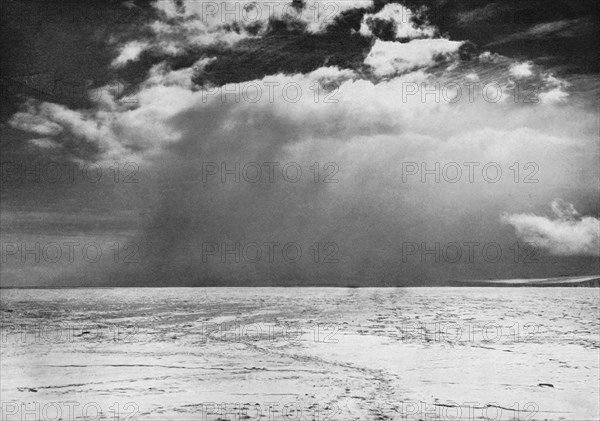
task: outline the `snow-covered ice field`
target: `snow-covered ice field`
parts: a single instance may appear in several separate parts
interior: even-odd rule
[[[376,289],[306,288],[122,288],[118,289],[91,289],[1,290],[2,332],[0,382],[3,420],[63,419],[152,420],[436,420],[518,419],[523,420],[597,420],[600,416],[600,349],[599,288],[380,288]]]

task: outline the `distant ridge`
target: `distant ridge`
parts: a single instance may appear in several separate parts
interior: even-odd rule
[[[595,276],[565,277],[530,279],[515,279],[493,280],[451,280],[450,283],[453,286],[472,286],[516,287],[520,286],[525,287],[600,287],[600,275]]]

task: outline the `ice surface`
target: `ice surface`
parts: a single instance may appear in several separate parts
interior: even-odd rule
[[[41,419],[53,419],[56,404],[62,409],[62,419],[159,420],[182,419],[207,420],[356,420],[447,419],[594,420],[600,418],[600,347],[599,290],[595,288],[456,288],[354,289],[328,288],[126,288],[96,289],[2,290],[1,392],[3,420],[22,419],[26,409]]]

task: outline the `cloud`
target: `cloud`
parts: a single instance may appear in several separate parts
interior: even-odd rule
[[[503,58],[502,56],[496,53],[492,53],[489,51],[485,51],[480,54],[478,58],[480,62],[490,64],[495,64],[500,62],[504,59]]]
[[[528,62],[524,63],[516,63],[511,66],[509,71],[511,75],[518,79],[527,78],[533,75],[532,67],[532,63]]]
[[[599,152],[593,149],[594,137],[576,133],[575,127],[592,122],[596,116],[579,111],[575,116],[555,107],[516,107],[512,101],[497,103],[464,100],[457,104],[422,99],[421,95],[401,96],[405,83],[425,83],[430,90],[444,78],[422,70],[410,72],[382,81],[365,80],[357,72],[330,66],[305,74],[276,74],[244,83],[190,90],[192,72],[170,69],[164,65],[153,68],[137,95],[138,103],[124,106],[108,102],[91,111],[73,111],[43,103],[31,108],[31,119],[40,116],[64,128],[53,139],[64,145],[95,144],[102,153],[86,156],[92,160],[100,158],[138,161],[151,181],[138,209],[151,215],[138,241],[152,249],[144,257],[144,279],[195,276],[202,279],[259,280],[270,274],[276,279],[350,278],[357,276],[364,261],[373,261],[373,273],[396,272],[403,241],[477,241],[484,243],[497,239],[497,212],[509,196],[518,207],[532,200],[539,202],[568,185],[579,185],[573,166],[593,169]],[[271,264],[264,262],[248,267],[219,261],[202,262],[202,242],[265,242],[269,241],[301,243],[304,247],[315,242],[335,241],[345,256],[341,266]],[[300,183],[284,183],[279,175],[277,183],[221,183],[218,176],[202,183],[202,163],[226,163],[228,169],[251,162],[278,162],[280,171],[285,163],[298,162],[304,172]],[[453,161],[463,168],[460,183],[435,182],[435,174],[422,183],[419,174],[403,183],[402,162],[426,163],[428,170]],[[533,178],[545,182],[528,185],[514,183],[511,168],[516,163],[535,162],[539,169]],[[339,167],[334,184],[314,183],[310,165],[334,162]],[[504,175],[499,183],[486,183],[481,176],[484,164],[497,161]],[[476,182],[470,183],[464,162],[477,162]],[[256,101],[243,100],[252,87],[260,87],[262,96]],[[320,81],[323,88],[315,100],[315,82]],[[394,276],[410,276],[411,268],[405,268]],[[543,177],[551,167],[552,179]]]
[[[553,255],[566,256],[577,255],[600,256],[600,219],[590,216],[582,217],[576,210],[573,204],[565,202],[556,198],[550,205],[556,218],[552,218],[530,214],[515,214],[505,215],[501,218],[502,222],[513,225],[518,236],[525,241],[533,243],[537,246],[547,250]]]
[[[544,75],[543,82],[545,86],[546,90],[540,93],[539,97],[542,102],[546,104],[552,104],[565,103],[570,94],[566,90],[570,85],[567,81],[553,76],[552,74],[547,74],[549,75]]]
[[[114,93],[87,108],[75,110],[48,102],[31,102],[11,119],[11,126],[31,133],[33,146],[46,152],[51,144],[82,161],[135,161],[145,170],[146,190],[138,199],[118,190],[112,201],[149,216],[138,234],[139,243],[149,245],[141,283],[152,279],[169,284],[173,278],[235,280],[241,283],[275,278],[274,285],[285,279],[362,279],[366,276],[383,279],[450,276],[432,264],[408,267],[399,263],[403,242],[514,242],[515,235],[502,230],[497,214],[508,202],[517,210],[547,203],[567,189],[582,197],[598,197],[597,111],[571,103],[569,97],[553,98],[552,91],[563,87],[559,79],[541,72],[534,76],[545,79],[542,103],[518,103],[504,93],[504,101],[486,102],[477,89],[471,101],[467,85],[462,85],[462,98],[454,103],[434,96],[447,83],[506,81],[515,78],[513,61],[490,53],[468,63],[458,61],[458,51],[463,42],[439,38],[423,38],[405,42],[375,40],[363,63],[351,68],[324,65],[309,71],[272,72],[235,83],[194,85],[194,78],[220,59],[199,55],[193,65],[184,67],[160,63],[151,67],[136,93],[136,103],[121,103]],[[282,264],[235,265],[201,261],[202,242],[268,242],[299,242],[306,248],[316,242],[335,242],[340,248],[340,265]],[[501,222],[520,226],[532,238],[546,238],[550,246],[576,255],[593,219],[580,218],[570,207],[562,207],[556,219],[513,213]],[[278,162],[278,174],[286,163],[298,163],[304,171],[299,183],[286,183],[279,177],[276,183],[222,183],[219,175],[204,183],[202,168],[207,161],[235,169],[235,164]],[[162,2],[166,19],[155,28],[160,33],[150,48],[185,48],[194,39],[169,35],[173,25],[211,35],[185,3]],[[336,183],[314,182],[314,163],[322,170],[327,163],[337,164]],[[463,173],[459,182],[446,182],[441,171],[431,175],[431,169],[458,165]],[[403,182],[403,162],[430,170],[424,182],[420,173]],[[483,167],[491,163],[500,167],[502,176],[496,183],[482,179]],[[496,266],[487,264],[472,270],[479,276],[507,276]],[[215,23],[213,34],[241,34]],[[555,227],[562,229],[558,246],[551,242]],[[473,183],[465,162],[476,163]],[[268,62],[269,37],[265,37],[262,52]],[[403,95],[408,84],[419,89],[412,95]],[[105,206],[110,207],[109,194],[101,197]],[[566,240],[577,236],[581,242]],[[534,183],[523,183],[525,176]]]
[[[563,103],[568,98],[569,94],[559,87],[553,89],[549,91],[540,93],[539,98],[543,103],[553,104],[558,103]]]
[[[540,40],[556,38],[573,38],[582,36],[587,34],[591,34],[598,29],[594,20],[590,17],[576,19],[566,19],[555,21],[539,23],[526,30],[501,37],[488,45],[496,45],[509,42],[528,40]]]
[[[118,157],[126,152],[126,147],[119,139],[113,128],[116,106],[113,99],[106,95],[98,109],[74,111],[62,105],[47,102],[39,103],[31,101],[27,104],[25,110],[14,115],[8,123],[14,127],[37,134],[47,135],[43,142],[33,140],[32,143],[47,149],[50,141],[57,147],[58,145],[77,159],[109,159]]]
[[[533,26],[523,34],[515,34],[511,39],[516,39],[529,37],[542,38],[553,35],[560,36],[562,31],[562,36],[570,36],[563,32],[566,28],[581,26],[585,21],[585,19],[575,19],[573,20],[562,20],[558,21],[541,23]]]
[[[375,36],[383,40],[426,38],[431,38],[437,33],[436,28],[426,23],[417,26],[414,19],[417,15],[409,9],[398,3],[389,3],[376,13],[372,14],[368,13],[363,16],[359,33],[365,36]]]
[[[184,87],[190,89],[194,87],[193,78],[202,72],[206,66],[215,61],[215,57],[209,58],[202,58],[197,61],[191,66],[174,71],[165,63],[160,63],[152,67],[149,71],[147,79],[143,82],[142,86],[145,87],[161,85],[164,86],[172,86],[174,85]]]
[[[492,23],[508,19],[515,19],[515,14],[519,11],[514,5],[504,4],[497,2],[487,4],[483,7],[459,12],[456,15],[457,23],[462,26],[472,26],[479,23]]]
[[[259,24],[266,27],[270,20],[290,21],[295,20],[305,24],[308,31],[312,33],[322,32],[343,12],[354,9],[367,8],[373,5],[373,0],[348,0],[341,2],[324,2],[320,0],[305,0],[301,2],[290,0],[279,2],[273,2],[261,0],[243,0],[230,3],[226,2],[216,2],[209,0],[159,0],[154,3],[155,8],[163,14],[167,21],[177,20],[197,23],[202,22],[206,29],[226,28],[230,25],[237,25],[237,29]]]
[[[379,76],[387,76],[405,73],[415,69],[433,66],[437,63],[450,60],[462,44],[462,42],[440,38],[438,39],[416,39],[406,43],[376,40],[365,60],[365,63],[373,68],[373,72]]]
[[[397,3],[389,3],[376,13],[368,13],[363,16],[359,32],[364,36],[376,36],[376,40],[364,61],[367,66],[371,67],[374,74],[379,77],[397,75],[422,68],[432,67],[440,63],[455,61],[458,57],[457,53],[463,42],[459,41],[453,41],[439,37],[437,28],[431,25],[409,9]]]
[[[297,15],[288,12],[291,17],[299,19],[306,24],[308,32],[313,33],[320,33],[325,31],[330,25],[334,23],[336,18],[345,12],[354,9],[370,8],[373,4],[373,0],[354,0],[335,2],[324,2],[320,0],[304,0],[303,5],[302,12],[297,12]],[[285,10],[289,11],[291,9],[284,2],[283,6]],[[281,14],[285,20],[286,13],[282,12]]]
[[[147,25],[146,29],[150,31],[151,37],[145,41],[134,40],[126,42],[119,47],[119,53],[113,62],[113,67],[120,67],[139,58],[142,52],[149,51],[155,54],[170,56],[178,56],[186,53],[189,49],[217,45],[231,46],[244,39],[256,38],[265,35],[274,21],[281,21],[295,29],[301,28],[306,32],[315,34],[324,32],[341,13],[352,9],[372,6],[372,0],[356,0],[337,2],[323,2],[319,0],[309,0],[299,3],[293,0],[278,2],[246,0],[231,2],[216,2],[208,0],[158,0],[152,4],[159,15],[159,19]]]
[[[114,59],[112,63],[113,67],[121,67],[127,64],[128,62],[137,60],[142,52],[150,47],[149,42],[131,41],[120,47],[120,51],[118,56]]]
[[[63,131],[63,127],[56,122],[52,121],[47,118],[42,110],[37,110],[30,101],[25,107],[24,111],[16,113],[10,120],[10,125],[18,129],[40,135],[57,135]]]
[[[57,143],[51,139],[47,138],[37,138],[35,139],[31,139],[29,142],[33,144],[38,147],[45,149],[54,149],[60,146]]]

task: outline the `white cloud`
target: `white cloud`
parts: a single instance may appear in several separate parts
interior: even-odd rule
[[[430,25],[417,26],[412,20],[414,13],[409,9],[397,3],[391,3],[386,5],[378,12],[374,14],[365,14],[361,23],[360,33],[365,36],[373,36],[372,30],[377,20],[393,23],[396,39],[407,38],[413,39],[416,38],[430,38],[434,36],[436,32],[436,28]]]
[[[335,21],[335,18],[345,11],[360,8],[366,8],[372,6],[373,0],[353,0],[332,2],[325,0],[306,0],[303,11],[299,15],[299,19],[307,24],[307,28],[309,32],[316,33],[322,32],[331,24]],[[289,11],[290,7],[284,3],[284,8],[282,13],[285,17],[285,11]],[[294,16],[293,12],[287,12]],[[268,1],[263,3],[268,5]]]
[[[112,65],[115,67],[120,67],[126,64],[131,61],[136,61],[144,50],[148,49],[150,46],[150,44],[146,42],[135,41],[131,41],[120,47],[120,51],[118,56],[113,60]]]
[[[63,131],[63,127],[55,122],[48,120],[44,114],[38,112],[33,105],[30,103],[25,107],[27,107],[26,111],[16,113],[11,119],[10,122],[11,126],[21,130],[41,135],[48,136],[57,135]]]
[[[539,97],[542,102],[546,104],[551,104],[564,103],[570,95],[566,90],[570,84],[567,81],[557,78],[551,74],[549,75],[545,75],[544,80],[546,91],[540,93]]]
[[[400,42],[376,40],[365,60],[364,63],[373,68],[374,74],[378,76],[390,76],[403,73],[425,67],[429,67],[448,59],[456,52],[463,43],[459,41],[453,41],[443,38],[433,38],[438,32],[436,28],[426,23],[418,27],[412,20],[414,13],[402,5],[395,3],[390,3],[374,14],[365,14],[361,23],[360,33],[365,36],[372,36],[374,30],[380,26],[380,21],[391,24],[396,39],[410,39],[410,42]],[[452,64],[447,68],[452,71]]]
[[[561,88],[554,88],[549,91],[540,93],[539,96],[540,100],[544,103],[549,104],[563,103],[570,95]]]
[[[91,110],[74,111],[60,105],[43,103],[15,115],[11,121],[12,126],[49,138],[73,138],[78,141],[95,143],[105,157],[132,154],[142,156],[160,154],[167,146],[182,142],[186,135],[185,121],[193,116],[213,115],[205,124],[220,124],[224,127],[241,127],[270,115],[275,119],[258,127],[248,126],[248,133],[268,131],[271,124],[292,125],[298,132],[351,142],[359,135],[367,133],[413,134],[417,137],[450,140],[446,145],[456,145],[456,159],[468,153],[471,159],[481,159],[483,151],[490,153],[489,159],[498,158],[513,164],[515,151],[520,158],[539,162],[552,151],[560,151],[559,156],[574,156],[570,148],[576,145],[578,149],[587,144],[586,136],[576,137],[573,129],[565,129],[588,119],[587,113],[578,113],[576,118],[567,119],[560,109],[546,111],[540,107],[516,108],[511,100],[494,103],[485,102],[477,90],[473,104],[469,99],[468,88],[463,88],[460,109],[442,99],[436,102],[431,94],[423,100],[421,83],[425,83],[429,91],[435,91],[435,84],[444,80],[426,72],[428,65],[434,64],[431,51],[421,56],[402,55],[402,59],[377,69],[380,73],[403,73],[388,80],[375,82],[363,79],[355,71],[333,67],[320,68],[308,74],[266,76],[259,80],[202,89],[193,86],[192,79],[195,71],[200,71],[212,58],[201,58],[194,66],[173,71],[164,64],[154,66],[135,96],[136,103],[124,104],[107,95]],[[451,43],[450,47],[429,49],[436,51],[454,51],[460,43],[432,39],[413,41],[407,44],[379,41],[375,44],[408,46],[413,43],[430,42]],[[242,94],[245,88],[253,84],[259,86],[262,96],[257,102],[245,101]],[[301,92],[298,102],[284,101],[284,86],[297,85]],[[420,90],[404,97],[402,93],[408,83]],[[446,158],[439,147],[432,147],[431,156]],[[237,91],[238,101],[230,94],[225,97],[221,93]],[[585,156],[591,160],[595,156],[592,148]],[[295,88],[285,91],[288,96],[295,96]],[[315,90],[315,82],[319,82],[323,89]],[[412,72],[406,70],[413,67],[423,68]],[[426,156],[426,148],[418,154]],[[510,128],[505,125],[509,118],[511,122]],[[326,103],[325,94],[331,101]]]
[[[444,60],[453,54],[457,52],[463,42],[440,38],[438,39],[416,39],[406,43],[392,42],[377,40],[365,60],[365,63],[373,68],[374,73],[379,76],[385,76],[404,73],[408,71],[433,65],[440,59]]]
[[[516,78],[519,79],[531,77],[533,74],[532,67],[532,63],[528,62],[523,63],[516,63],[511,66],[509,70],[510,74]]]
[[[465,75],[465,80],[467,80],[469,82],[479,82],[480,80],[480,79],[477,73],[469,73]]]
[[[8,122],[13,126],[33,133],[49,135],[42,142],[34,139],[32,143],[45,148],[49,145],[49,139],[56,145],[62,144],[66,141],[75,147],[91,144],[96,146],[99,150],[101,155],[110,158],[126,154],[126,149],[113,130],[112,124],[115,118],[115,109],[110,109],[115,104],[106,98],[98,110],[74,111],[62,105],[50,103],[29,104],[26,111],[18,113]]]
[[[203,58],[198,60],[190,67],[184,68],[174,71],[165,63],[161,63],[153,66],[149,71],[147,79],[144,82],[142,86],[146,87],[159,85],[164,86],[170,86],[174,85],[192,89],[194,85],[192,80],[195,75],[203,71],[205,67],[217,58],[211,57],[213,58]]]
[[[537,246],[547,250],[552,254],[565,256],[572,255],[585,255],[600,256],[600,220],[591,216],[581,217],[571,203],[566,203],[559,199],[555,199],[550,205],[556,218],[552,218],[530,214],[514,214],[502,216],[502,222],[513,225],[518,236],[525,241],[533,243]]]
[[[479,55],[478,59],[483,63],[490,64],[494,64],[499,62],[502,60],[502,56],[496,53],[492,53],[488,51],[485,51]]]

